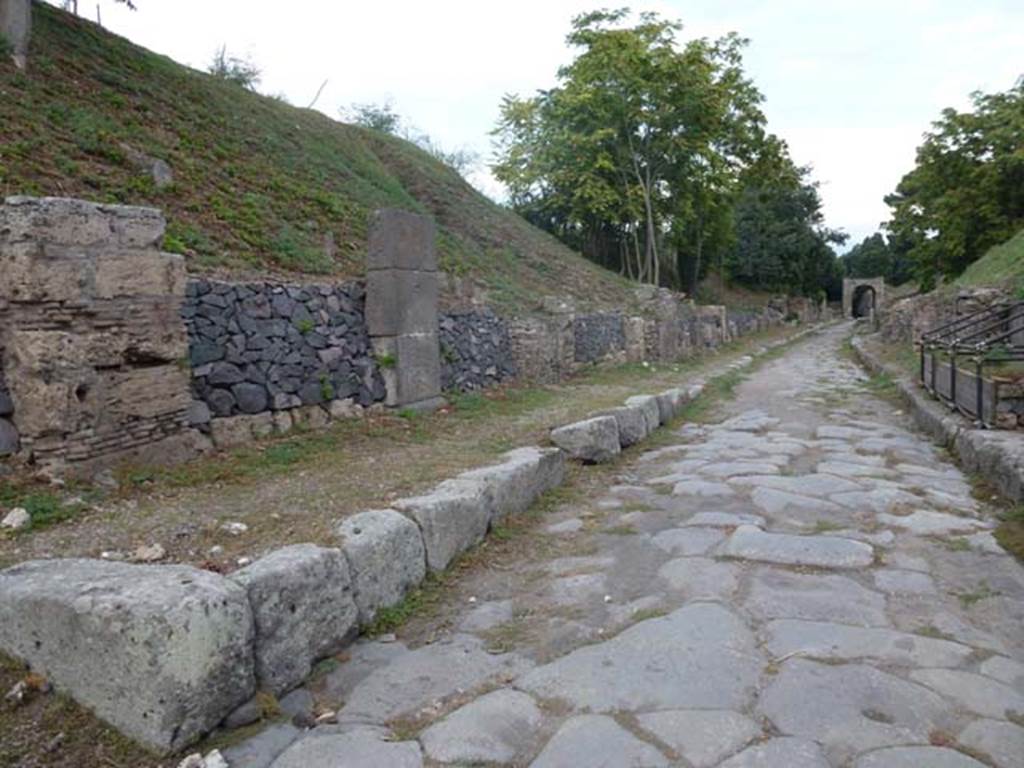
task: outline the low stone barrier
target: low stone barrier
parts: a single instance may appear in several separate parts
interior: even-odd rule
[[[303,544],[277,549],[228,577],[187,566],[139,565],[84,559],[31,561],[0,572],[0,650],[24,662],[126,735],[164,754],[183,749],[211,731],[235,710],[248,704],[258,689],[279,696],[304,682],[317,661],[340,652],[381,609],[397,604],[424,579],[428,568],[440,571],[509,515],[525,511],[539,496],[563,483],[565,458],[558,448],[521,448],[504,454],[501,463],[470,470],[442,483],[427,495],[395,501],[396,510],[366,511],[345,519],[337,526],[339,549]]]
[[[859,361],[870,371],[890,375],[901,397],[906,403],[917,425],[956,454],[962,464],[968,471],[977,472],[993,482],[1003,495],[1013,501],[1024,501],[1024,436],[1015,431],[985,430],[974,428],[969,421],[931,397],[912,380],[886,365],[864,345],[863,340],[854,337],[852,344]]]
[[[570,456],[586,463],[603,463],[611,460],[625,448],[638,443],[660,426],[667,424],[680,414],[686,405],[703,390],[703,385],[695,385],[686,392],[678,388],[672,388],[655,395],[639,395],[628,398],[623,406],[592,415],[587,419],[553,429],[550,434],[552,441]]]
[[[523,512],[543,494],[564,483],[566,452],[559,448],[526,447],[507,452],[498,464],[465,471],[423,495],[395,501],[392,509],[364,511],[342,520],[336,528],[338,548],[301,544],[277,549],[228,577],[183,565],[137,565],[82,559],[31,561],[0,572],[0,651],[21,660],[126,735],[164,754],[186,748],[238,712],[251,711],[257,690],[280,695],[303,683],[317,661],[337,653],[385,608],[396,605],[432,571],[443,569],[511,514]],[[615,440],[614,452],[638,441],[672,419],[704,388],[700,383],[686,388],[628,398],[625,405],[590,419]]]

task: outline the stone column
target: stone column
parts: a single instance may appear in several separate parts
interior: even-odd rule
[[[368,329],[387,390],[387,406],[432,409],[442,404],[438,320],[439,279],[435,246],[435,225],[430,218],[395,209],[384,209],[375,213],[370,224],[367,269],[366,317]]]
[[[0,0],[0,33],[11,48],[11,54],[15,64],[20,69],[24,69],[26,65],[31,27],[31,0]]]

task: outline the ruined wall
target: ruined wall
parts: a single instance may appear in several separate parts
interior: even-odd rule
[[[441,316],[439,323],[439,336],[441,351],[441,386],[444,391],[464,392],[492,387],[515,377],[517,372],[514,361],[508,324],[489,310],[483,309],[447,313]]]
[[[599,362],[664,362],[681,360],[702,352],[714,350],[739,336],[773,327],[783,322],[783,313],[770,308],[732,317],[724,306],[700,305],[664,289],[649,292],[649,298],[641,304],[643,314],[631,315],[615,312],[576,315],[570,305],[548,302],[548,306],[557,307],[556,312],[545,316],[515,319],[509,322],[512,355],[519,374],[523,379],[544,383],[556,382],[570,376],[584,366]]]
[[[188,331],[192,394],[201,406],[193,408],[192,419],[196,427],[208,423],[211,418],[287,410],[349,398],[364,407],[385,399],[383,379],[370,347],[365,318],[365,292],[360,284],[328,285],[289,285],[266,282],[237,284],[197,279],[188,283],[182,314]]]
[[[95,466],[121,461],[157,459],[164,462],[193,455],[200,447],[187,427],[188,393],[187,339],[180,315],[185,289],[184,259],[158,250],[165,224],[158,210],[100,205],[66,199],[8,198],[0,209],[0,344],[9,399],[7,419],[20,435],[20,456],[56,471],[88,473]]]
[[[940,325],[953,320],[959,314],[968,314],[1009,299],[1009,294],[1005,290],[990,288],[960,290],[955,293],[939,291],[910,296],[890,303],[880,311],[880,334],[889,343],[910,343],[919,340],[922,334]]]
[[[578,363],[591,363],[616,357],[625,350],[626,339],[623,314],[616,312],[606,312],[580,316],[573,319],[572,329],[574,338],[574,361]]]

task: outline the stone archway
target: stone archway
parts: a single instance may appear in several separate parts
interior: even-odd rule
[[[870,316],[872,310],[876,313],[883,307],[885,294],[885,283],[882,277],[868,279],[854,278],[845,278],[843,282],[843,317],[850,319]]]
[[[877,304],[877,297],[874,287],[870,285],[862,285],[855,288],[852,301],[852,314],[854,318],[871,317],[875,311]]]

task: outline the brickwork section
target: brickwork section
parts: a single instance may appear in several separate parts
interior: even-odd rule
[[[19,432],[21,454],[41,465],[88,473],[96,466],[157,457],[164,462],[193,455],[199,447],[187,426],[188,396],[187,341],[180,314],[185,288],[185,266],[182,257],[163,253],[157,248],[164,232],[164,219],[157,210],[92,204],[69,199],[8,198],[0,210],[0,343],[9,401],[7,419]]]

